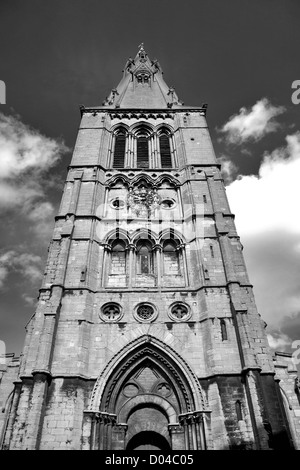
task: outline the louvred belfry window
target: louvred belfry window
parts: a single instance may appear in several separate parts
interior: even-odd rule
[[[115,138],[114,156],[113,163],[113,168],[124,168],[125,164],[125,152],[126,138],[126,134],[125,130],[121,129],[122,130],[119,130]]]
[[[148,139],[146,135],[139,135],[137,138],[137,168],[149,168],[149,158],[148,143]]]
[[[159,140],[160,147],[161,165],[162,168],[171,168],[172,166],[171,150],[170,145],[170,140],[168,135],[164,133],[160,135]]]

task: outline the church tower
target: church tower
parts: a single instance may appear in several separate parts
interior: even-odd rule
[[[274,449],[294,447],[265,332],[265,325],[257,311],[242,252],[243,248],[237,233],[206,122],[206,106],[188,106],[180,101],[174,89],[166,84],[159,61],[150,59],[142,44],[135,58],[128,59],[120,82],[101,105],[81,108],[81,123],[54,230],[36,312],[29,322],[19,378],[16,383],[5,435],[6,447],[12,449],[57,449],[134,450]]]

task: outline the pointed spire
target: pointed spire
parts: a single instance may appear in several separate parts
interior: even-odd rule
[[[142,50],[142,52],[145,52],[144,47],[144,43],[141,43],[138,47],[139,51],[138,52],[139,54]]]
[[[138,51],[134,59],[130,56],[125,65],[123,72],[123,78],[117,87],[112,90],[110,94],[103,103],[103,105],[112,108],[164,108],[181,107],[183,103],[180,102],[173,87],[168,87],[163,78],[163,73],[160,65],[157,59],[150,60],[142,42],[138,47]]]

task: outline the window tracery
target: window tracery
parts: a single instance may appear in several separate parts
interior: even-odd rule
[[[104,304],[101,309],[100,316],[103,321],[110,322],[114,322],[119,321],[122,315],[121,307],[117,303],[109,302],[111,303]]]
[[[174,147],[172,138],[172,134],[167,127],[163,127],[156,130],[145,123],[141,123],[138,127],[133,127],[129,133],[125,127],[121,126],[113,131],[112,158],[112,168],[119,169],[129,167],[142,169],[153,168],[171,168],[175,165],[173,164],[174,156]],[[145,83],[149,84],[151,79],[150,75],[144,71],[140,71],[136,76],[138,83]]]

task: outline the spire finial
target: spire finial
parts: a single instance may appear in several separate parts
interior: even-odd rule
[[[139,52],[144,51],[144,43],[143,42],[138,46]]]

